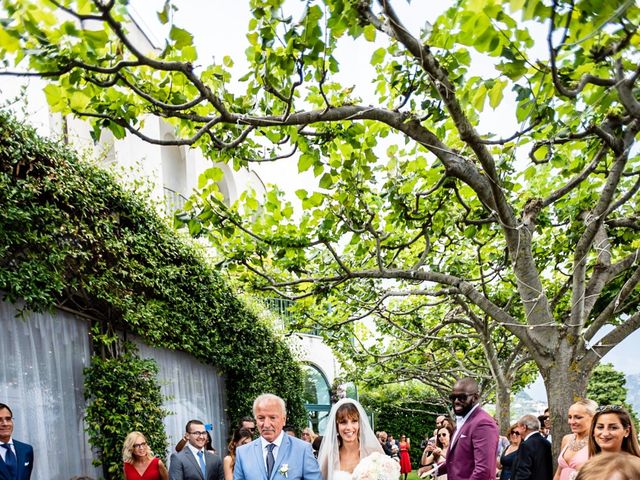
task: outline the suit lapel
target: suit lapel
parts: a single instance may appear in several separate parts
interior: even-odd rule
[[[16,454],[17,468],[17,474],[16,478],[21,479],[23,475],[24,466],[26,458],[26,452],[14,439],[14,446]]]
[[[273,478],[275,474],[280,468],[281,464],[283,460],[289,457],[289,453],[291,448],[292,442],[288,434],[284,434],[283,439],[279,448],[277,457],[275,460],[274,467],[272,473],[271,478]]]
[[[471,414],[464,423],[460,431],[455,437],[455,441],[450,445],[449,449],[449,453],[454,450],[460,440],[465,433],[469,428],[469,426],[474,418],[477,414],[481,407],[479,405]]]
[[[188,460],[186,461],[190,461],[198,473],[200,477],[204,479],[200,466],[198,462],[190,449],[186,446],[183,450],[183,451],[186,456]]]
[[[261,476],[264,480],[268,480],[267,477],[267,473],[265,460],[263,456],[262,448],[262,444],[261,437],[253,442],[252,447],[254,459],[254,464],[259,466],[258,470],[261,472]]]

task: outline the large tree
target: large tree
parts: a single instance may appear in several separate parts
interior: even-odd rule
[[[321,315],[317,313],[309,320],[317,331],[324,333],[326,340],[340,356],[341,363],[349,367],[351,380],[362,385],[372,386],[417,380],[431,388],[431,395],[424,400],[441,406],[441,411],[451,406],[448,397],[456,380],[464,376],[471,376],[480,382],[483,399],[495,402],[497,419],[506,429],[510,424],[510,396],[532,381],[536,373],[527,350],[516,337],[485,316],[476,315],[455,304],[452,309],[444,302],[424,302],[420,296],[412,296],[399,302],[385,302],[384,296],[355,315],[348,315],[352,307],[343,308],[344,300],[339,304],[332,300],[332,308]],[[305,304],[300,310],[302,314],[309,314],[309,307]],[[364,317],[365,321],[352,327],[351,322],[358,322]],[[293,323],[292,330],[297,330],[301,324]]]
[[[203,178],[200,200],[192,202],[199,214],[190,221],[191,231],[208,234],[232,263],[260,276],[264,285],[293,298],[318,298],[336,305],[348,298],[353,311],[364,311],[366,304],[395,291],[453,302],[509,331],[524,344],[543,375],[555,424],[567,428],[561,419],[574,399],[585,394],[588,375],[601,357],[640,325],[639,296],[640,266],[638,202],[640,179],[637,139],[640,128],[638,28],[640,11],[635,1],[566,0],[459,1],[416,34],[407,29],[389,0],[309,0],[302,18],[294,22],[282,0],[252,0],[247,49],[250,70],[243,78],[244,94],[235,96],[228,88],[230,60],[196,69],[197,54],[189,32],[173,25],[163,50],[148,56],[127,38],[125,0],[3,1],[7,14],[0,31],[6,74],[41,75],[53,80],[46,92],[53,110],[93,119],[96,135],[106,126],[119,136],[129,133],[161,145],[196,145],[212,158],[242,165],[254,161],[297,159],[299,170],[312,170],[320,180],[318,192],[298,192],[306,213],[298,218],[277,190],[271,190],[262,203],[248,195],[230,209],[220,201],[215,169]],[[371,60],[377,100],[362,102],[349,87],[334,81],[340,68],[334,52],[346,35],[353,37],[363,53],[371,41],[377,41]],[[178,141],[145,137],[141,126],[149,114],[175,124]],[[511,125],[511,134],[498,136],[493,122],[482,122],[482,109],[504,107],[506,94],[515,96],[513,111],[501,110],[502,124]],[[538,40],[530,32],[546,28],[544,59],[530,53]],[[475,74],[474,65],[479,58],[493,60],[495,73]],[[415,16],[426,8],[421,2],[412,2]],[[608,325],[612,328],[598,342],[596,334]],[[169,18],[169,3],[160,18]]]

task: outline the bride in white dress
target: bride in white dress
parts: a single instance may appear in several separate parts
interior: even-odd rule
[[[356,400],[345,398],[333,405],[327,423],[326,431],[322,441],[318,456],[321,472],[324,480],[351,480],[353,472],[362,459],[363,459],[375,452],[385,454],[375,434],[370,426],[365,412],[361,405]]]

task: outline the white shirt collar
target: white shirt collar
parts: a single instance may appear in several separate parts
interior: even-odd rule
[[[533,435],[540,432],[537,431],[533,431],[527,435],[524,439],[524,441],[525,441],[531,437]]]
[[[261,446],[263,450],[264,451],[270,443],[276,444],[276,448],[279,448],[283,440],[284,436],[284,431],[281,431],[278,437],[272,442],[267,441],[264,437],[260,437],[261,442]]]
[[[187,446],[191,451],[193,454],[193,455],[197,457],[197,453],[201,451],[204,452],[205,452],[204,446],[201,450],[200,448],[200,450],[195,447],[189,442],[187,442]]]

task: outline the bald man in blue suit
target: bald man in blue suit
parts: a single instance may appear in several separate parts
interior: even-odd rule
[[[282,430],[286,421],[286,406],[284,400],[275,395],[269,394],[260,395],[254,402],[253,411],[260,437],[252,442],[237,449],[234,470],[234,480],[322,480],[318,463],[312,451],[311,444],[286,434]],[[271,467],[270,475],[267,471]]]
[[[33,448],[27,444],[13,439],[12,436],[14,425],[12,412],[8,405],[0,403],[0,480],[29,480],[33,469]]]

